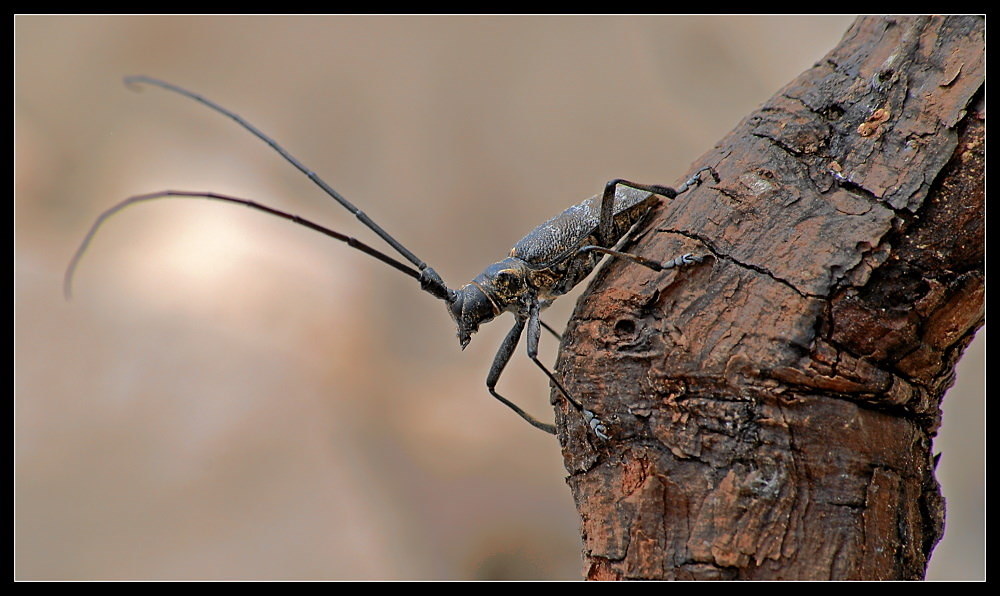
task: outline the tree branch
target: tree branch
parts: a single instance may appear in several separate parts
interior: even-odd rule
[[[977,17],[868,17],[857,19],[835,50],[772,97],[694,165],[713,165],[721,178],[665,203],[637,234],[628,251],[656,259],[687,252],[715,255],[705,265],[658,274],[622,261],[608,262],[582,297],[565,334],[558,369],[567,389],[606,422],[612,439],[600,442],[563,403],[559,423],[569,481],[582,519],[586,577],[593,579],[920,579],[943,528],[944,510],[929,447],[939,423],[941,397],[952,382],[955,363],[984,320],[984,19]]]

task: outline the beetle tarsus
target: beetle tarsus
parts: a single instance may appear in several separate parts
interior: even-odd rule
[[[677,268],[703,262],[707,255],[698,256],[691,253],[687,253],[660,264],[661,270],[666,270],[674,268]]]
[[[718,183],[720,179],[716,171],[710,166],[706,166],[696,171],[692,176],[679,187],[676,190],[676,194],[680,194],[686,191],[691,187],[700,185],[702,183],[701,174],[706,171],[710,172],[713,179]]]
[[[584,417],[591,430],[600,438],[604,440],[609,440],[610,438],[607,432],[608,430],[601,420],[597,418],[593,412],[585,409],[583,412]]]

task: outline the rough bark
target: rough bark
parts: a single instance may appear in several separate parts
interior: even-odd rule
[[[565,335],[558,368],[565,385],[609,426],[610,441],[598,440],[556,394],[568,481],[582,519],[585,576],[595,579],[922,579],[930,553],[943,532],[944,505],[934,473],[931,440],[939,424],[941,398],[953,380],[954,365],[984,320],[984,19],[977,17],[868,17],[857,20],[830,55],[781,90],[690,168],[713,165],[720,178],[663,205],[641,229],[627,250],[644,256],[669,258],[685,252],[715,255],[704,264],[680,271],[657,273],[621,260],[607,263],[580,301]]]

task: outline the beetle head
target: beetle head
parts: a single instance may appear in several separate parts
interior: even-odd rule
[[[454,300],[448,304],[449,313],[457,325],[460,344],[463,351],[471,339],[471,335],[479,329],[480,324],[490,321],[497,316],[500,312],[491,299],[475,281],[458,289],[454,295]]]
[[[492,264],[471,282],[457,290],[449,304],[449,311],[458,328],[458,336],[462,349],[466,347],[481,324],[488,322],[510,308],[512,304],[518,303],[528,290],[527,277],[528,272],[523,262],[515,258],[509,258],[502,261]]]

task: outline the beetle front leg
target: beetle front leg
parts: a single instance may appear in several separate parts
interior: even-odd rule
[[[554,336],[557,341],[562,341],[562,335],[545,322],[540,320],[541,326],[548,331]]]
[[[533,300],[529,306],[529,311],[527,323],[527,350],[529,358],[545,373],[569,402],[582,412],[586,422],[596,435],[605,440],[609,439],[605,425],[596,416],[593,412],[584,408],[580,402],[570,395],[553,373],[538,359],[538,349],[541,325],[539,315],[540,308],[538,300]]]
[[[561,334],[549,325],[539,318],[539,321],[542,327],[552,334],[556,339],[556,340],[561,342],[562,338]],[[552,299],[546,300],[539,300],[539,311],[544,309],[551,305],[554,300]]]
[[[488,375],[486,383],[489,391],[493,396],[515,412],[522,418],[533,426],[550,434],[557,434],[555,425],[542,422],[533,417],[518,406],[495,391],[496,386],[502,372],[508,363],[517,345],[525,327],[525,319],[517,318],[514,326],[505,338],[496,354]]]

